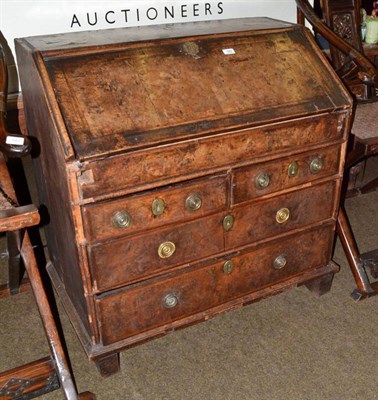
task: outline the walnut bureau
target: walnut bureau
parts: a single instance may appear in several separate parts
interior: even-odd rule
[[[310,32],[300,26],[264,17],[110,30],[24,38],[15,41],[29,134],[40,144],[34,160],[41,203],[47,208],[49,218],[46,233],[51,260],[47,269],[86,351],[104,376],[118,371],[120,350],[301,284],[320,295],[328,291],[338,266],[331,261],[347,137],[352,109],[352,100],[315,45]]]

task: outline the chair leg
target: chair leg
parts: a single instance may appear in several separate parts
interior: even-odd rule
[[[358,301],[377,294],[378,292],[378,287],[377,283],[371,284],[365,269],[365,266],[360,254],[345,214],[342,208],[340,206],[337,223],[337,231],[354,277],[358,288],[354,290],[351,295],[354,300]]]
[[[366,184],[362,187],[361,186],[360,190],[359,190],[361,194],[365,194],[373,191],[378,189],[378,177],[374,179]]]
[[[42,279],[35,259],[34,252],[28,235],[26,232],[24,238],[21,248],[21,253],[36,301],[48,341],[52,356],[54,360],[59,381],[67,400],[77,400],[81,398],[96,399],[92,394],[86,393],[81,397],[78,395],[70,369],[57,328],[50,306],[43,284]]]
[[[370,274],[371,274],[373,278],[378,279],[378,249],[376,249],[369,252],[365,253],[361,255],[361,259],[363,260],[364,266],[370,270]]]
[[[8,286],[10,294],[11,295],[19,294],[21,281],[24,274],[24,268],[21,257],[20,252],[20,246],[22,239],[23,231],[8,231],[6,234],[7,241],[8,257]]]
[[[347,198],[356,196],[360,194],[360,182],[361,182],[364,171],[365,161],[363,161],[349,168],[348,173],[347,187],[346,192],[346,196]]]

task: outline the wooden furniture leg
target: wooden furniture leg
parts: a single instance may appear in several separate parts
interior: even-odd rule
[[[11,239],[12,247],[9,252],[13,260],[9,265],[18,269],[21,259],[25,266],[47,338],[52,357],[36,361],[11,370],[6,371],[0,374],[0,399],[23,399],[32,398],[51,391],[61,386],[67,400],[94,399],[93,395],[87,392],[80,395],[77,392],[70,369],[50,306],[35,257],[32,245],[26,230],[18,230],[39,222],[38,210],[32,206],[1,210],[0,215],[1,219],[0,232],[6,231]],[[18,286],[20,276],[18,272],[13,275],[11,271],[13,283],[10,287],[10,292]],[[12,226],[16,227],[15,231],[7,230]],[[1,175],[2,179],[7,179],[8,175]],[[19,209],[29,211],[23,214]]]
[[[351,295],[354,300],[358,301],[377,294],[378,292],[378,282],[371,283],[365,269],[369,265],[375,265],[375,272],[377,271],[378,257],[374,260],[371,256],[375,254],[378,256],[378,251],[371,252],[361,256],[358,250],[358,248],[345,214],[342,208],[340,208],[337,223],[337,231],[343,248],[357,285],[357,288],[353,291]]]
[[[119,353],[112,353],[114,354],[107,355],[103,357],[100,357],[95,360],[95,364],[102,377],[107,377],[119,372],[120,368],[120,358]]]
[[[326,275],[311,281],[305,284],[306,287],[317,296],[319,297],[329,292],[332,286],[334,276],[334,272],[330,274]]]
[[[20,292],[19,291],[21,280],[24,274],[24,269],[19,250],[20,246],[20,241],[22,240],[20,231],[11,231],[6,233],[7,238],[8,260],[8,275],[9,279],[8,283],[11,296]]]
[[[65,396],[69,400],[74,400],[79,398],[71,375],[69,366],[55,325],[55,321],[53,317],[39,271],[38,267],[32,254],[33,250],[27,232],[24,238],[24,244],[21,249],[21,254],[24,260],[29,260],[26,263],[26,268],[30,281],[39,311],[48,340],[51,352],[55,362],[59,380]]]
[[[371,181],[359,189],[361,194],[365,194],[371,192],[375,190],[377,190],[378,186],[378,176],[377,178]]]

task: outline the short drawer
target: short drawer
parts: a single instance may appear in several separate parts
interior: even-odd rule
[[[339,171],[340,155],[340,146],[330,147],[269,162],[257,164],[250,167],[242,168],[236,170],[233,177],[232,192],[233,203],[235,204],[250,200],[271,193],[329,176],[336,175]]]
[[[299,274],[304,270],[325,266],[328,262],[331,255],[331,248],[333,233],[333,229],[330,226],[293,236],[284,240],[261,247],[249,253],[232,257],[226,258],[209,266],[183,273],[174,277],[164,279],[129,289],[124,289],[97,297],[96,304],[102,341],[105,346],[150,329],[166,325],[179,320],[185,325],[185,317],[210,310],[211,315],[211,308],[222,304]],[[206,315],[198,315],[198,320],[205,319]]]
[[[227,208],[227,184],[226,175],[221,175],[202,180],[195,180],[190,183],[175,186],[168,188],[137,195],[121,198],[117,200],[99,203],[83,207],[83,215],[86,238],[89,243],[125,236],[174,223],[190,220],[223,210]]]
[[[188,223],[155,231],[148,234],[124,238],[98,245],[90,246],[88,250],[94,283],[98,290],[102,291],[164,272],[171,268],[201,259],[224,251],[224,232],[222,226],[222,214],[216,214],[211,216],[202,218]]]
[[[316,185],[272,198],[267,200],[253,202],[236,206],[229,215],[233,218],[233,225],[231,229],[226,232],[226,248],[230,249],[251,243],[260,240],[282,234],[292,230],[300,228],[329,219],[334,217],[335,209],[335,197],[336,181],[328,181],[328,182]]]

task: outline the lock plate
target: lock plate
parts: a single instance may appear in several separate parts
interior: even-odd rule
[[[157,198],[153,200],[151,208],[152,210],[153,215],[158,216],[162,215],[164,212],[165,208],[165,204],[164,200],[160,198]]]
[[[222,223],[223,225],[224,230],[228,232],[229,231],[231,230],[234,224],[234,217],[231,215],[226,215],[224,218]]]

